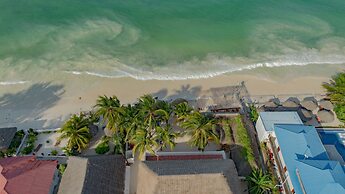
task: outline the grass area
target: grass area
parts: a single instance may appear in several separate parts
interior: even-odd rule
[[[37,137],[38,133],[32,129],[29,129],[28,132],[28,137],[27,135],[28,141],[27,139],[26,146],[23,148],[22,153],[22,154],[26,155],[31,153],[33,151],[35,142],[37,139]]]
[[[234,121],[237,127],[237,135],[238,133],[236,140],[239,144],[243,146],[243,150],[242,153],[245,158],[252,167],[255,166],[256,166],[256,164],[253,152],[251,145],[251,141],[248,134],[246,129],[243,124],[241,118],[241,116],[237,116],[233,118],[233,123]]]
[[[229,119],[221,119],[220,122],[222,128],[223,128],[225,135],[225,143],[229,145],[232,143],[232,130],[230,126],[231,122]]]
[[[104,136],[101,141],[97,146],[95,150],[96,153],[99,154],[104,154],[108,152],[109,152],[110,148],[109,143],[109,138],[108,138]]]

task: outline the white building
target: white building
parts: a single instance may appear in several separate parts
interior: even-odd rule
[[[303,124],[297,112],[260,112],[259,115],[256,125],[257,134],[260,142],[263,142],[268,141],[269,134],[270,135],[275,137],[274,130],[274,124]]]

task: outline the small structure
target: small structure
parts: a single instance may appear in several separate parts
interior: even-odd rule
[[[108,194],[123,194],[125,185],[125,162],[122,156],[110,155],[104,155],[102,156],[74,157],[69,157],[68,164],[65,172],[62,178],[59,189],[58,194],[93,194],[97,193]]]
[[[286,101],[282,103],[282,106],[288,108],[298,108],[300,106],[299,102],[295,100],[295,99],[291,97],[292,98],[287,99]]]
[[[301,106],[311,111],[312,111],[318,108],[317,100],[313,97],[307,97],[301,102]]]
[[[325,110],[319,110],[317,114],[318,118],[321,123],[330,123],[334,121],[335,117],[333,113],[334,112],[332,112],[328,110],[324,109]]]
[[[179,193],[198,194],[231,194],[244,193],[241,189],[240,182],[234,162],[231,160],[223,160],[207,159],[205,160],[170,160],[152,161],[136,162],[133,170],[135,170],[137,174],[137,179],[133,189],[131,186],[130,194],[175,194]]]
[[[333,110],[334,107],[332,103],[328,100],[321,100],[319,103],[320,110],[321,109]]]
[[[0,193],[17,194],[21,193],[30,194],[51,194],[55,192],[57,188],[58,178],[57,161],[42,160],[38,160],[33,156],[24,156],[22,157],[12,157],[0,159]]]
[[[274,126],[275,136],[270,138],[270,141],[277,164],[279,172],[284,188],[287,193],[295,193],[300,194],[307,193],[320,194],[341,193],[345,193],[345,173],[342,165],[338,161],[330,160],[325,148],[320,139],[315,127],[296,124],[278,124]]]
[[[273,98],[271,99],[263,105],[265,106],[263,107],[268,108],[275,108],[279,106],[280,106],[280,100],[277,98]]]
[[[303,124],[297,112],[261,112],[260,111],[258,120],[256,123],[256,128],[258,137],[260,142],[268,141],[269,134],[270,135],[274,135],[274,124]]]
[[[0,150],[3,151],[7,150],[9,147],[13,138],[14,138],[16,131],[17,133],[17,129],[16,127],[13,127],[9,128],[0,128]]]

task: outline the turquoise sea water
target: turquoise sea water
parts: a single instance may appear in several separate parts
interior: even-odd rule
[[[39,0],[0,0],[0,83],[7,83],[18,81],[25,81],[42,76],[61,73],[86,74],[109,77],[119,77],[128,76],[140,79],[179,79],[208,77],[230,72],[260,68],[268,69],[273,67],[295,65],[317,65],[322,75],[322,69],[345,64],[345,0],[339,0],[244,0],[176,0],[172,1],[162,0]]]

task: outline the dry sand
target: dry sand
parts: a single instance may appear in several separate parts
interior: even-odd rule
[[[85,75],[76,76],[67,74],[65,77],[61,77],[55,81],[40,83],[33,83],[20,85],[4,86],[0,86],[0,127],[4,127],[15,126],[19,128],[27,128],[31,127],[40,129],[47,128],[55,128],[60,127],[61,123],[72,114],[91,109],[99,95],[116,95],[120,99],[122,103],[129,103],[133,102],[140,96],[144,94],[152,94],[161,98],[168,99],[180,97],[189,98],[193,98],[197,97],[200,91],[212,88],[236,85],[244,81],[250,95],[271,95],[286,94],[290,95],[305,94],[320,94],[324,92],[320,85],[321,83],[329,80],[329,77],[306,77],[285,81],[278,82],[249,75],[225,75],[206,79],[171,81],[161,81],[155,80],[143,81],[130,78],[102,78]]]

